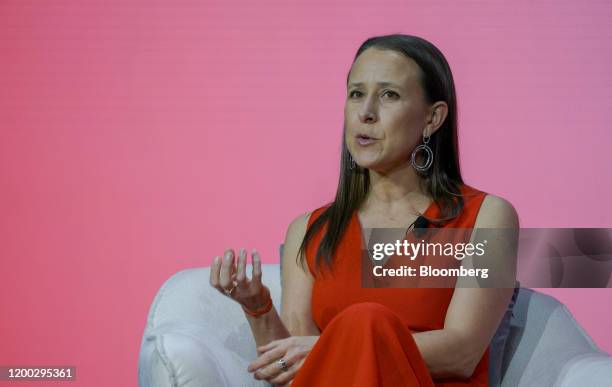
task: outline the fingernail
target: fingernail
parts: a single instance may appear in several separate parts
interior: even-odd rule
[[[214,259],[214,263],[217,264],[220,262],[220,258],[219,256],[215,256]]]

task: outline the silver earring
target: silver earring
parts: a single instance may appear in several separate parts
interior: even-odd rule
[[[427,136],[423,135],[423,140],[424,144],[417,146],[412,153],[411,162],[414,169],[421,173],[425,172],[432,166],[433,162],[433,152],[431,148],[427,145],[429,141],[431,136]],[[420,150],[424,150],[427,154],[427,158],[426,162],[422,165],[416,165],[416,155]]]
[[[351,170],[355,169],[356,164],[353,158],[352,159],[352,155],[349,154],[350,161],[349,165],[349,169]]]

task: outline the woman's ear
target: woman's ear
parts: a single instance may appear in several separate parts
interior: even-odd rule
[[[426,127],[426,134],[429,136],[433,135],[442,125],[447,117],[448,111],[448,107],[445,101],[439,101],[435,103],[430,107],[429,121]]]

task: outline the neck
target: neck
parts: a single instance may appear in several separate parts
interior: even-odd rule
[[[425,199],[428,195],[424,190],[422,186],[422,179],[408,162],[401,165],[389,171],[380,172],[382,171],[369,170],[370,185],[366,201],[367,207],[378,207],[391,209],[395,207],[402,206],[408,203]]]

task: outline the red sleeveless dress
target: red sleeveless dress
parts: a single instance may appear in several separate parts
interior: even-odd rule
[[[361,266],[359,262],[363,246],[362,231],[356,211],[352,216],[345,234],[337,249],[333,274],[326,269],[325,276],[317,276],[314,271],[316,251],[327,225],[315,235],[306,252],[308,266],[315,280],[313,286],[311,304],[313,318],[322,334],[309,353],[291,383],[291,387],[360,386],[368,387],[425,386],[449,387],[467,386],[488,386],[488,348],[469,379],[432,379],[424,361],[412,336],[412,332],[441,329],[455,288],[367,288],[361,286]],[[460,187],[464,202],[464,210],[458,217],[443,226],[451,228],[473,228],[479,210],[486,193],[464,184]],[[440,208],[433,201],[423,215],[435,218],[440,216]],[[308,227],[319,216],[326,207],[322,207],[315,210],[310,217]]]

